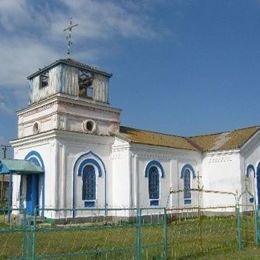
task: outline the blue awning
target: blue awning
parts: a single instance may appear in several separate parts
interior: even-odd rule
[[[13,160],[7,159],[1,159],[0,162],[0,174],[11,174],[9,173],[21,175],[37,174],[41,174],[43,173],[43,169],[39,166],[34,164],[33,162],[25,160],[11,159]]]

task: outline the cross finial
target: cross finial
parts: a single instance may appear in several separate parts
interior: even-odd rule
[[[71,48],[72,42],[71,40],[72,36],[71,38],[72,29],[77,26],[78,26],[78,24],[74,24],[73,26],[72,18],[70,18],[69,26],[68,27],[64,29],[64,31],[68,31],[68,36],[66,36],[67,42],[68,40],[67,45],[67,55],[69,56],[71,52]]]

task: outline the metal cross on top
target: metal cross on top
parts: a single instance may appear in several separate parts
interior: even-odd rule
[[[68,27],[64,29],[64,31],[68,31],[68,36],[65,38],[68,40],[67,47],[67,55],[69,56],[71,52],[71,49],[70,51],[72,43],[71,39],[72,37],[71,38],[72,29],[77,26],[78,26],[78,24],[74,24],[73,26],[72,18],[70,18],[69,26]]]

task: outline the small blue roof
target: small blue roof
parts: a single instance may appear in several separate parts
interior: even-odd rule
[[[7,159],[1,159],[0,162],[0,174],[8,174],[12,173],[13,174],[24,175],[35,174],[39,174],[43,173],[43,169],[39,166],[34,164],[33,162],[25,160],[11,159],[13,160]]]

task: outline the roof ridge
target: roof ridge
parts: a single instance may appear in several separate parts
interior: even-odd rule
[[[200,135],[190,136],[187,138],[193,138],[207,136],[211,136],[218,135],[226,133],[231,133],[237,131],[249,129],[256,128],[260,128],[260,126],[255,125],[257,126],[252,126],[248,127],[238,128],[228,131],[224,131],[215,133],[202,134]]]
[[[136,131],[140,131],[152,133],[157,134],[168,136],[171,136],[183,138],[185,139],[190,137],[187,137],[179,135],[173,134],[169,134],[161,132],[148,130],[144,129],[136,128],[124,126],[120,126],[120,128],[124,128],[131,129]]]

